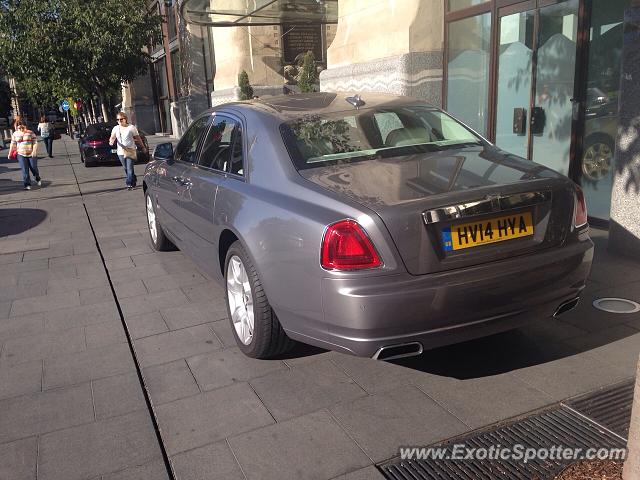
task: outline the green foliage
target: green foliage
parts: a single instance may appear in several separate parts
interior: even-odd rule
[[[243,69],[238,76],[238,83],[240,90],[240,100],[249,100],[253,98],[254,92],[249,80],[248,73]]]
[[[42,105],[56,103],[62,98],[71,97],[75,98],[96,96],[103,98],[119,91],[121,83],[132,80],[146,70],[150,56],[142,51],[151,41],[157,42],[160,37],[161,18],[155,13],[148,13],[145,0],[3,0],[0,4],[0,64],[9,76],[15,78],[20,89],[35,103]]]
[[[3,79],[0,79],[0,117],[6,117],[9,115],[11,108],[11,101],[12,93],[8,82]]]
[[[315,58],[313,52],[309,51],[303,56],[301,70],[298,81],[298,86],[301,92],[305,93],[310,92],[314,92],[316,88],[317,74],[315,63]]]

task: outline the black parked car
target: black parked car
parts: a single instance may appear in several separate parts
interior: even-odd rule
[[[107,122],[88,125],[84,133],[80,138],[78,142],[82,161],[86,167],[90,167],[105,163],[120,163],[119,159],[116,153],[116,147],[109,146],[109,139],[113,128],[115,124]],[[144,152],[137,145],[137,163],[144,163],[149,160],[148,153]],[[145,134],[139,130],[140,136],[148,152],[148,144]]]

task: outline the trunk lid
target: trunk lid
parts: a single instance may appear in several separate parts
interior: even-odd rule
[[[400,157],[370,160],[316,168],[300,171],[303,177],[339,195],[347,196],[377,213],[387,228],[408,271],[412,274],[417,275],[465,267],[529,253],[562,244],[571,226],[574,206],[573,187],[569,179],[545,167],[506,153],[492,146],[472,146]],[[496,220],[517,222],[524,215],[530,215],[533,233],[522,237],[455,250],[448,246],[447,237],[459,235],[462,230],[471,237],[481,235],[473,228],[502,225]]]

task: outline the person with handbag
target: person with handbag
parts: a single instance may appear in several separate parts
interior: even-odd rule
[[[38,132],[41,138],[43,139],[49,158],[53,158],[52,151],[54,136],[54,128],[52,124],[47,120],[46,116],[41,115],[40,122],[37,127]]]
[[[12,136],[8,157],[10,160],[17,159],[21,167],[23,175],[23,184],[25,190],[31,190],[31,185],[30,170],[33,174],[38,186],[42,185],[41,179],[37,164],[37,138],[34,132],[30,131],[25,122],[21,120],[15,123],[16,130]]]
[[[137,128],[133,125],[128,124],[127,116],[124,112],[120,112],[116,115],[118,124],[113,128],[109,142],[111,146],[117,143],[117,154],[125,171],[127,189],[132,190],[136,185],[137,178],[134,171],[134,167],[137,156],[136,144],[140,146],[143,151],[145,151],[145,147],[139,135]]]

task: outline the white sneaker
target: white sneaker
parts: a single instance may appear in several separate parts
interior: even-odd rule
[[[28,185],[23,188],[26,190],[31,190],[31,186],[29,185]]]
[[[42,186],[42,181],[40,180],[38,180],[37,183],[38,186]]]

